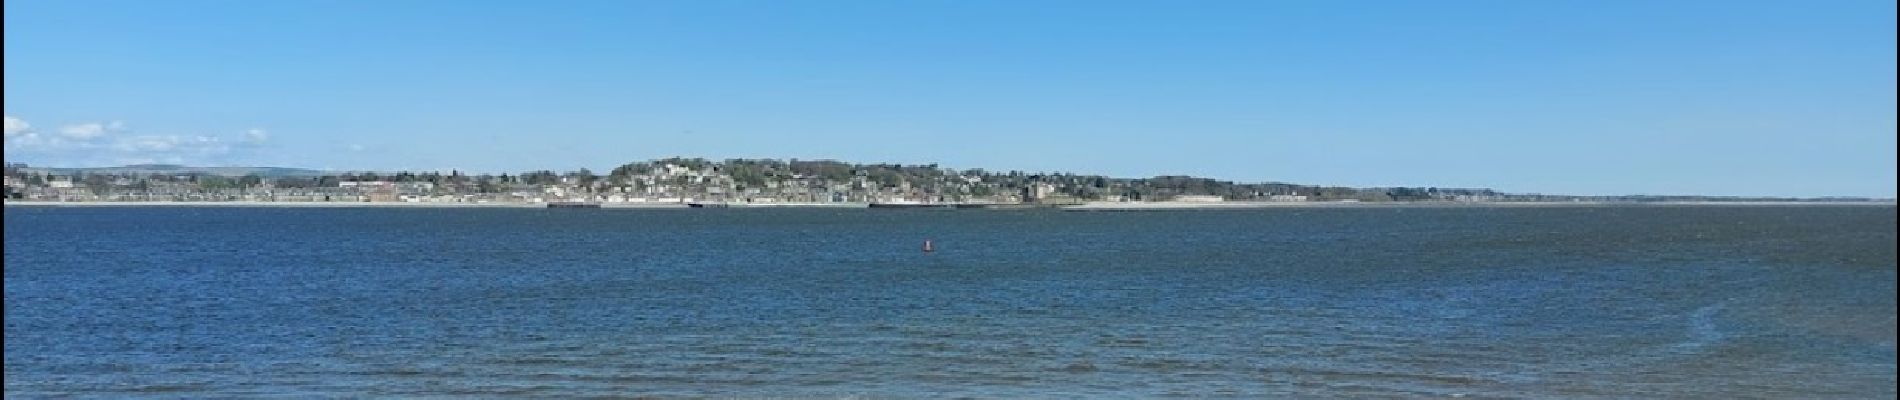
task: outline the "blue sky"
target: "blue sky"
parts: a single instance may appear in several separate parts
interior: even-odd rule
[[[1895,13],[1893,1],[1098,1],[448,1],[169,1],[12,0],[5,2],[4,87],[8,161],[57,166],[113,165],[133,162],[495,172],[586,167],[601,172],[628,161],[674,156],[827,159],[938,164],[953,168],[1100,173],[1125,177],[1189,174],[1236,180],[1374,186],[1490,187],[1513,192],[1592,194],[1839,195],[1895,196]]]

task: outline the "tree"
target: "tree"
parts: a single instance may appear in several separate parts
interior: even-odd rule
[[[83,182],[89,190],[96,194],[107,194],[111,192],[111,177],[100,174],[92,174],[86,176]]]
[[[235,186],[235,182],[231,179],[225,177],[212,175],[197,177],[199,186],[208,190],[217,190],[229,188]]]
[[[544,170],[522,174],[519,179],[523,183],[531,185],[547,185],[558,184],[560,180],[558,175],[551,171]]]
[[[575,183],[584,188],[591,190],[592,187],[597,178],[588,168],[582,168],[571,174],[571,177],[574,178]]]
[[[284,188],[302,188],[311,187],[317,180],[309,178],[287,177],[282,177],[272,180],[273,185]]]
[[[652,167],[649,163],[637,162],[622,165],[611,170],[608,176],[609,181],[614,182],[624,182],[629,180],[635,175],[642,175],[651,171]]]
[[[727,166],[727,170],[734,181],[747,186],[754,187],[759,187],[763,185],[767,178],[764,171],[759,166],[746,163],[739,163]]]

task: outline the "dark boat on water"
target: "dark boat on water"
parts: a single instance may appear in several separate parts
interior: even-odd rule
[[[574,202],[551,202],[547,204],[547,208],[601,208],[601,205],[596,203]]]
[[[1054,208],[1054,205],[1044,204],[1016,203],[986,203],[984,204],[959,204],[955,207],[961,209],[967,208],[974,209],[1005,210],[1026,210],[1033,209]]]

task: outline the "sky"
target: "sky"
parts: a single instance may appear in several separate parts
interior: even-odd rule
[[[9,0],[4,3],[5,159],[42,166],[100,166],[147,163],[300,167],[339,170],[455,170],[474,172],[593,169],[664,157],[823,159],[1136,177],[1194,175],[1239,181],[1361,186],[1487,187],[1509,192],[1595,195],[1662,194],[1895,197],[1896,6],[1891,0],[1767,1],[1480,1],[1114,1],[1110,0],[476,1]]]

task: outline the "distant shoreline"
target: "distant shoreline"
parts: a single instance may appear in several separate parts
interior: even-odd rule
[[[119,202],[109,201],[87,202],[15,201],[4,202],[6,207],[20,206],[25,207],[246,207],[269,208],[546,208],[548,203],[526,203],[504,202],[478,203],[460,202],[275,202],[253,201],[135,201]],[[685,203],[609,203],[602,204],[602,208],[679,209],[689,208]]]
[[[1846,201],[1842,202],[1809,201],[1757,202],[1688,201],[1684,202],[1226,202],[1204,203],[1170,202],[1138,203],[1091,203],[1061,208],[1066,211],[1125,211],[1283,208],[1453,208],[1521,207],[1631,207],[1654,206],[1884,206],[1893,207],[1896,203],[1871,201],[1861,202]]]
[[[1100,202],[1054,207],[1038,207],[1072,211],[1133,211],[1212,210],[1285,208],[1476,208],[1499,207],[1631,207],[1654,206],[1873,206],[1894,207],[1895,201],[1825,201],[1749,202],[1693,201],[1686,202],[1355,202]],[[546,208],[548,203],[493,202],[489,203],[443,202],[274,202],[252,201],[142,201],[110,202],[7,201],[5,207],[242,207],[269,208]],[[598,203],[603,209],[690,209],[687,203]],[[829,204],[802,205],[785,204],[768,206],[752,205],[731,208],[858,208]]]

